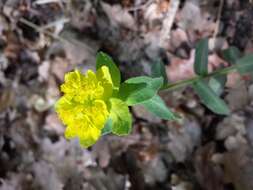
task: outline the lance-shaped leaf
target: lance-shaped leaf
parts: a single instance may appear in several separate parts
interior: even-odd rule
[[[241,58],[236,61],[237,68],[240,74],[244,74],[248,73],[253,72],[253,54],[248,54],[250,55],[247,55]]]
[[[241,53],[238,48],[237,48],[233,46],[231,47],[230,47],[227,49],[223,51],[222,52],[222,57],[228,62],[234,64],[236,64],[236,61],[241,57]]]
[[[141,77],[137,77],[131,78],[122,83],[119,90],[119,98],[127,103],[128,106],[139,104],[152,98],[158,91],[161,87],[163,83],[163,78],[161,77],[157,78],[153,78],[145,76],[139,76]]]
[[[230,111],[226,104],[204,81],[200,79],[201,80],[199,80],[193,84],[193,87],[196,92],[200,98],[204,105],[206,105],[209,109],[215,113],[223,115],[227,115],[231,112]]]
[[[175,120],[180,118],[172,112],[166,105],[162,99],[157,95],[154,96],[154,97],[149,100],[142,103],[142,104],[148,111],[161,118],[167,120]]]
[[[227,79],[226,75],[221,75],[213,77],[209,80],[209,85],[212,90],[218,95],[221,95],[223,91],[224,87],[226,83]]]
[[[194,69],[195,73],[199,75],[204,75],[208,74],[208,38],[207,40],[206,38],[199,41],[196,46],[195,56]]]
[[[167,84],[168,82],[168,80],[165,67],[164,63],[160,60],[158,61],[153,64],[152,63],[151,72],[151,76],[155,78],[158,77],[163,77],[163,85]]]
[[[117,88],[119,87],[121,79],[120,72],[120,71],[118,67],[114,62],[110,56],[102,52],[99,52],[96,57],[96,70],[98,70],[103,66],[107,66],[109,69],[110,74],[112,78],[113,86]]]
[[[132,117],[128,107],[126,103],[119,99],[113,98],[111,98],[110,101],[110,114],[109,118],[111,118],[112,122],[112,133],[116,134],[117,135],[126,135],[130,133],[132,125]]]

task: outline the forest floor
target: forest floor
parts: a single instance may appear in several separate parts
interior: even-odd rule
[[[123,137],[112,135],[103,136],[95,145],[88,149],[81,149],[77,141],[67,141],[64,137],[64,126],[59,120],[54,110],[54,104],[60,96],[59,87],[63,81],[65,73],[77,67],[84,72],[89,68],[94,69],[96,53],[101,50],[111,55],[120,68],[124,79],[134,76],[149,75],[151,66],[161,59],[166,65],[166,72],[171,82],[193,77],[193,65],[196,42],[205,37],[209,38],[209,71],[229,65],[221,56],[221,51],[231,46],[235,46],[244,54],[253,52],[253,3],[248,0],[103,0],[0,0],[0,190],[128,190],[253,190],[253,88],[251,76],[241,76],[237,73],[229,74],[226,85],[222,95],[232,111],[230,116],[220,116],[213,113],[203,106],[190,86],[176,91],[165,92],[161,94],[167,105],[182,115],[183,119],[180,123],[162,120],[152,115],[139,106],[135,107],[131,110],[134,116],[133,128],[130,135]]]

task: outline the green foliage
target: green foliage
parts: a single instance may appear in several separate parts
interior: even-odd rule
[[[208,39],[201,39],[197,44],[196,49],[194,66],[194,70],[196,74],[201,76],[193,83],[193,87],[196,92],[205,106],[206,106],[212,111],[215,113],[223,115],[228,115],[230,111],[225,102],[221,99],[219,97],[221,94],[225,85],[226,80],[226,76],[219,76],[221,75],[210,77],[209,84],[206,84],[204,80],[202,78],[208,76]],[[227,58],[228,59],[235,59],[235,57],[233,57],[232,52],[236,51],[235,49],[231,49],[224,52],[223,53]]]
[[[119,90],[119,98],[126,102],[128,106],[139,104],[152,98],[158,91],[161,87],[163,83],[163,81],[162,77],[157,78],[153,78],[145,76],[139,76],[141,77],[137,77],[131,78],[122,83]]]
[[[110,110],[110,114],[109,118],[111,118],[112,122],[111,121],[112,129],[112,133],[113,133],[120,136],[129,134],[131,130],[132,126],[132,117],[129,111],[128,105],[124,102],[121,100],[115,98],[111,98],[113,99],[110,99],[110,105],[111,109]]]
[[[223,115],[227,115],[230,113],[229,109],[224,101],[221,99],[219,97],[203,80],[199,80],[193,84],[193,87],[196,92],[199,96],[201,100],[209,109],[215,113]]]
[[[168,120],[175,120],[180,118],[175,114],[168,108],[164,102],[160,97],[161,96],[155,95],[154,97],[149,100],[142,103],[143,106],[149,111],[155,115],[163,119]]]
[[[241,53],[238,48],[237,48],[233,46],[223,51],[222,52],[222,57],[228,62],[232,64],[236,64],[236,61],[241,57]]]
[[[201,40],[197,43],[196,48],[195,56],[194,69],[195,73],[202,76],[207,74],[208,72],[208,38],[207,40],[206,38]]]
[[[253,72],[253,54],[249,54],[251,55],[247,55],[241,58],[236,61],[237,68],[240,74],[244,74],[248,73]]]
[[[102,126],[99,130],[94,130],[90,129],[90,133],[86,137],[81,139],[85,147],[89,146],[94,143],[101,134],[104,135],[112,133],[120,136],[130,134],[132,126],[132,117],[128,107],[141,104],[150,112],[156,116],[166,120],[178,120],[179,116],[168,108],[165,103],[158,94],[159,90],[174,89],[191,84],[203,104],[214,113],[223,115],[227,115],[231,112],[224,101],[220,98],[225,86],[227,77],[226,74],[236,69],[242,74],[253,72],[253,55],[247,55],[241,58],[241,53],[237,48],[233,47],[223,51],[222,55],[224,59],[233,64],[232,66],[215,71],[212,73],[208,73],[208,39],[204,39],[197,43],[194,66],[194,70],[197,75],[194,78],[177,82],[172,84],[168,84],[168,79],[166,74],[165,67],[161,61],[152,65],[151,72],[151,77],[145,76],[133,77],[121,83],[121,77],[120,72],[117,66],[113,61],[110,56],[102,52],[97,53],[96,62],[97,75],[90,70],[86,76],[82,76],[79,72],[72,72],[66,75],[65,79],[70,79],[70,74],[73,75],[68,86],[68,92],[73,92],[78,95],[80,101],[87,93],[82,86],[88,85],[94,90],[89,93],[97,92],[98,96],[102,89],[109,92],[104,102],[97,99],[97,109],[93,109],[95,113],[100,108],[100,112],[93,114],[95,118],[93,121]],[[72,122],[69,118],[70,112],[65,107],[70,102],[63,98],[59,105],[62,105],[62,109],[57,110],[68,122]],[[75,127],[69,130],[64,134],[71,137],[76,135]],[[84,135],[80,129],[77,134]],[[73,91],[74,86],[79,88]],[[97,85],[92,85],[95,80]],[[74,120],[77,114],[73,114]],[[88,83],[84,81],[90,79]],[[75,110],[74,104],[72,109]]]
[[[151,71],[151,75],[153,78],[162,77],[163,77],[163,86],[167,84],[168,82],[168,80],[166,72],[165,66],[161,60],[158,61],[153,64],[152,63]]]
[[[195,78],[178,82],[172,85],[168,84],[168,80],[164,64],[160,61],[153,64],[151,68],[151,77],[143,76],[131,78],[120,84],[120,73],[118,68],[110,57],[104,53],[100,52],[97,56],[97,69],[104,65],[108,66],[113,82],[114,86],[118,88],[117,95],[112,97],[109,101],[110,109],[110,115],[102,131],[103,135],[111,132],[117,135],[125,135],[129,134],[131,130],[132,120],[128,105],[129,106],[133,106],[138,104],[142,105],[150,112],[156,116],[168,120],[178,120],[179,116],[168,108],[165,103],[157,93],[160,89],[164,90],[178,86],[182,86],[182,84],[192,84],[192,86],[198,95],[202,103],[210,110],[217,114],[223,115],[227,115],[231,112],[224,101],[219,97],[223,92],[226,82],[227,77],[226,74],[236,69],[242,74],[250,72],[253,72],[253,55],[247,55],[241,58],[241,53],[237,48],[233,47],[227,49],[222,52],[222,55],[225,60],[234,65],[229,68],[225,68],[208,74],[208,39],[203,39],[198,42],[196,46],[195,60],[194,65],[194,70],[197,75]]]
[[[111,133],[112,131],[112,127],[113,123],[111,122],[113,122],[111,118],[108,118],[106,122],[104,127],[101,132],[101,135],[106,135]]]
[[[114,62],[111,57],[106,54],[102,52],[99,52],[96,57],[96,70],[97,70],[103,66],[105,65],[106,66],[109,68],[109,71],[112,78],[113,86],[117,88],[119,87],[121,79],[120,71],[116,64]]]
[[[212,90],[218,95],[220,96],[222,93],[226,83],[227,78],[226,75],[220,75],[218,76],[212,77],[209,81],[209,85]]]

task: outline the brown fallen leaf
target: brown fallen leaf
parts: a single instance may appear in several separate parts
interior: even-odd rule
[[[168,66],[166,66],[166,70],[168,77],[170,81],[176,81],[186,79],[191,77],[194,76],[193,66],[194,62],[195,53],[193,49],[190,54],[190,58],[188,59],[184,59],[176,57],[175,56],[170,59],[170,65]]]
[[[210,143],[202,147],[200,147],[197,151],[195,155],[195,160],[194,160],[197,179],[202,188],[206,190],[224,190],[223,183],[224,185],[223,173],[222,168],[218,165],[217,165],[213,162],[212,161],[212,157],[215,152],[214,153],[215,150],[214,143]]]
[[[14,90],[10,88],[7,88],[0,90],[0,113],[7,109],[10,106],[15,104],[15,100],[16,96]]]
[[[239,148],[233,151],[224,154],[224,172],[227,182],[233,183],[235,187],[236,190],[252,190],[253,188],[253,157],[252,150],[247,144],[243,144],[239,146]]]

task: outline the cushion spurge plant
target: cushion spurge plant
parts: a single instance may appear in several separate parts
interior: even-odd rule
[[[217,114],[224,115],[228,115],[230,111],[225,101],[219,97],[225,85],[226,78],[226,74],[237,70],[241,74],[249,73],[253,71],[253,54],[240,57],[238,53],[236,54],[235,48],[229,49],[224,51],[224,59],[234,64],[208,74],[208,39],[202,39],[196,46],[194,69],[196,76],[192,78],[173,83],[168,83],[164,65],[160,62],[153,65],[151,69],[152,71],[151,76],[143,76],[130,78],[121,83],[121,79],[120,72],[117,66],[109,56],[101,52],[97,54],[96,61],[96,73],[90,70],[83,74],[77,70],[70,72],[65,75],[65,83],[61,85],[61,90],[64,94],[57,102],[55,108],[62,122],[66,125],[65,136],[67,139],[78,138],[80,143],[84,147],[88,147],[94,144],[98,140],[101,135],[112,133],[120,136],[129,134],[132,126],[132,117],[129,111],[129,106],[141,105],[155,115],[163,119],[170,120],[177,120],[180,118],[171,111],[157,93],[160,90],[176,89],[186,85],[191,85],[198,95],[203,104],[210,110]]]
[[[161,98],[157,94],[158,90],[163,86],[163,78],[161,77],[153,78],[145,76],[146,77],[137,77],[129,79],[122,83],[119,69],[109,56],[101,52],[97,54],[96,69],[96,73],[90,70],[89,70],[84,74],[77,70],[70,72],[65,75],[65,81],[61,86],[61,91],[63,92],[63,96],[56,102],[55,109],[64,125],[66,125],[65,136],[67,139],[78,138],[81,146],[88,147],[94,144],[98,140],[101,135],[112,133],[120,136],[130,134],[132,123],[132,117],[129,111],[129,107],[138,104],[145,106],[155,114],[165,119],[174,119],[175,117],[171,111],[167,108]]]

